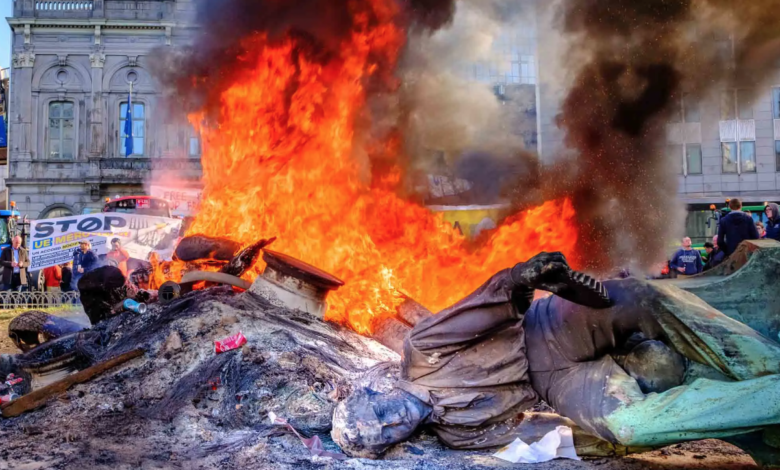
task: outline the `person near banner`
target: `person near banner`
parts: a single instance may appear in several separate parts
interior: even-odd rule
[[[105,256],[109,261],[114,262],[123,274],[127,277],[128,273],[128,269],[127,262],[130,258],[128,251],[122,247],[121,242],[119,238],[113,238],[111,241],[112,250]]]
[[[43,270],[43,274],[44,278],[45,288],[47,292],[61,292],[62,273],[62,269],[59,265],[55,265],[46,268]]]
[[[80,240],[79,248],[74,251],[73,260],[72,290],[78,290],[78,281],[84,274],[98,267],[99,264],[97,255],[91,250],[91,242],[88,240]]]
[[[3,282],[3,290],[10,290],[21,291],[27,287],[27,273],[26,268],[29,267],[29,257],[26,249],[21,246],[21,237],[15,236],[12,240],[12,245],[5,248],[0,256],[0,263],[3,267],[2,284]]]
[[[60,287],[63,292],[70,292],[72,289],[72,274],[73,276],[72,267],[72,262],[68,262],[61,265],[61,280]]]

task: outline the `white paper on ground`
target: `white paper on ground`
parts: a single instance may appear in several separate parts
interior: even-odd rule
[[[537,463],[546,462],[558,458],[565,458],[569,459],[580,460],[575,451],[572,432],[571,428],[564,426],[559,426],[554,430],[549,432],[539,441],[528,445],[519,438],[493,455],[495,457],[513,463]]]

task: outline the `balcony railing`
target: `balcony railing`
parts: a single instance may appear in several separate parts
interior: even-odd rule
[[[100,160],[100,170],[136,170],[140,171],[161,170],[202,170],[202,165],[199,159],[192,158],[186,159],[150,158],[106,158]]]
[[[79,0],[75,1],[71,0],[66,1],[64,0],[52,0],[48,1],[36,1],[35,6],[36,10],[53,11],[87,11],[93,9],[93,1],[89,0]]]

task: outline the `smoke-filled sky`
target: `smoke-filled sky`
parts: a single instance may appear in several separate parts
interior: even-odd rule
[[[407,31],[407,41],[399,61],[387,61],[373,83],[368,83],[367,121],[355,139],[363,140],[400,133],[404,158],[410,168],[425,169],[436,151],[449,155],[451,164],[473,180],[490,179],[512,168],[515,202],[521,206],[552,198],[571,196],[577,211],[583,259],[591,269],[604,272],[629,265],[645,269],[662,260],[669,242],[681,233],[685,209],[676,199],[677,162],[665,154],[665,125],[684,92],[700,98],[737,83],[733,71],[739,71],[754,87],[767,77],[780,51],[780,0],[564,0],[553,3],[553,23],[538,26],[561,47],[540,44],[546,59],[564,64],[558,76],[539,79],[566,85],[557,125],[564,131],[566,151],[556,160],[556,166],[539,168],[535,156],[524,149],[516,128],[506,127],[507,107],[501,106],[488,85],[469,81],[457,73],[458,63],[484,58],[500,29],[529,14],[528,3],[508,0],[386,0],[401,12],[397,23]],[[219,96],[241,69],[241,39],[255,32],[264,32],[272,39],[291,35],[312,45],[306,53],[327,61],[354,26],[356,2],[348,0],[201,0],[198,19],[206,25],[194,47],[198,54],[162,57],[157,59],[158,75],[174,89],[187,111],[205,110],[207,117],[218,117]],[[722,57],[724,39],[733,38],[734,67],[730,67]],[[469,152],[482,154],[478,164],[459,164],[457,157]]]
[[[666,142],[665,125],[672,111],[677,109],[683,93],[701,99],[726,87],[759,85],[769,74],[778,55],[775,41],[780,37],[780,0],[753,0],[748,2],[731,0],[568,0],[560,3],[556,26],[571,42],[564,59],[571,64],[572,80],[559,116],[559,126],[566,132],[565,145],[575,151],[573,182],[569,185],[585,234],[580,241],[585,252],[609,254],[594,259],[594,267],[603,269],[619,266],[621,260],[634,260],[639,267],[647,267],[662,258],[670,240],[679,235],[684,217],[682,206],[676,199],[676,174],[680,162],[664,152]],[[733,37],[734,63],[723,56],[723,50],[730,51],[729,36]]]

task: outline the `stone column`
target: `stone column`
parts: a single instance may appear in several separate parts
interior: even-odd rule
[[[30,161],[35,147],[32,141],[32,118],[33,114],[32,103],[32,80],[35,55],[30,49],[12,54],[13,74],[11,82],[13,87],[11,95],[14,99],[11,105],[11,113],[9,116],[11,141],[10,146],[15,161],[24,160]]]
[[[90,106],[88,110],[89,146],[89,154],[91,158],[105,158],[105,152],[104,111],[105,105],[102,92],[103,82],[103,67],[107,56],[99,49],[90,54],[90,58],[92,78],[92,84]]]

